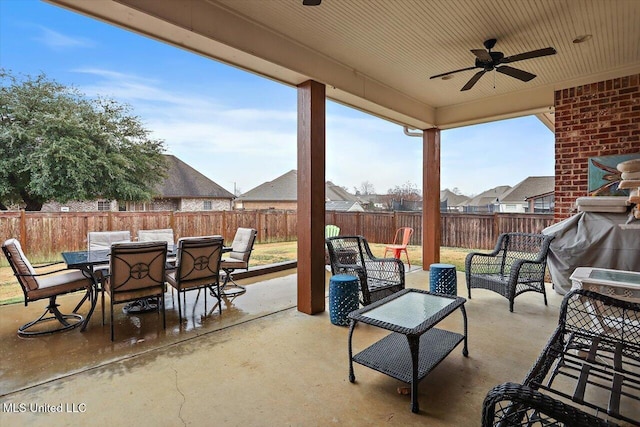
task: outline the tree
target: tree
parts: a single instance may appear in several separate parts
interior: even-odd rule
[[[388,194],[393,195],[397,199],[411,200],[412,201],[420,200],[421,196],[420,192],[417,186],[409,181],[401,186],[397,185],[393,188],[388,190]]]
[[[386,203],[389,209],[404,210],[414,210],[417,201],[421,200],[421,195],[417,186],[409,181],[401,186],[397,185],[393,188],[388,190],[388,194],[386,199]]]
[[[128,201],[146,201],[153,198],[158,181],[166,176],[166,166],[163,154],[164,142],[150,138],[150,131],[144,128],[139,118],[131,114],[131,107],[106,98],[90,99],[77,90],[48,79],[44,74],[20,79],[4,69],[0,70],[0,205],[24,203],[27,210],[40,210],[44,202],[53,201],[64,203],[73,200],[93,200],[100,198]]]
[[[361,183],[360,188],[360,194],[365,195],[370,195],[375,194],[375,190],[374,186],[371,182],[367,181],[365,181]]]

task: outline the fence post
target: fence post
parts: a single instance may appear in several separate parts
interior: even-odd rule
[[[492,233],[493,233],[491,241],[495,242],[496,240],[497,242],[497,237],[499,234],[499,221],[498,214],[494,212],[493,214],[493,218]]]
[[[394,231],[398,229],[398,216],[396,211],[393,211],[393,231],[391,232],[395,233],[396,232]],[[386,237],[390,237],[384,241],[391,241],[390,235]],[[394,238],[395,236],[395,234],[394,233]],[[389,232],[388,230],[387,233]]]
[[[221,226],[222,230],[221,234],[222,234],[224,240],[228,240],[227,231],[227,211],[223,211],[222,214],[222,222]]]
[[[21,209],[20,220],[20,232],[19,241],[21,242],[25,249],[26,252],[28,247],[28,242],[26,228],[26,214],[24,209]]]
[[[260,210],[256,210],[255,213],[256,217],[255,221],[258,232],[257,239],[258,243],[260,243],[264,241],[264,231],[262,228],[261,219],[260,221],[261,216],[260,215]]]

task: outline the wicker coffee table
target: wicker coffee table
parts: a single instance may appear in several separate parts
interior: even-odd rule
[[[369,367],[411,385],[411,410],[415,413],[419,412],[418,395],[418,383],[448,355],[460,342],[464,341],[462,354],[468,357],[467,340],[467,318],[464,306],[465,298],[441,294],[433,294],[419,289],[405,289],[365,307],[352,312],[348,316],[351,321],[348,341],[349,357],[349,381],[355,382],[353,362]],[[364,323],[391,331],[393,332],[354,356],[352,349],[352,338],[355,327],[358,322]],[[458,309],[461,311],[464,323],[464,334],[434,328],[440,321]]]

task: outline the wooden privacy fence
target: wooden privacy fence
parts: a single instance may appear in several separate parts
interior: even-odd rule
[[[162,211],[126,212],[22,212],[0,212],[0,242],[13,237],[20,241],[26,253],[47,257],[65,251],[84,250],[87,246],[87,235],[89,231],[105,231],[128,230],[134,239],[139,229],[155,229],[172,228],[176,239],[190,236],[223,235],[225,242],[231,243],[238,227],[256,228],[258,231],[257,242],[264,243],[297,240],[296,230],[297,220],[295,211],[218,211],[182,212]]]
[[[176,238],[217,234],[223,236],[226,242],[231,242],[238,227],[249,227],[258,229],[257,243],[297,241],[297,215],[295,211],[272,210],[254,211],[235,211],[175,212],[167,211],[129,212],[0,212],[0,242],[13,237],[19,239],[26,253],[46,257],[65,251],[81,250],[86,248],[87,232],[95,231],[129,230],[134,238],[140,229],[173,228]],[[450,247],[492,249],[499,233],[508,231],[529,232],[539,232],[553,222],[553,214],[463,214],[441,213],[441,245]],[[363,235],[372,243],[392,243],[396,229],[405,226],[415,228],[410,245],[421,245],[422,217],[420,212],[326,212],[326,223],[339,226],[341,235]]]
[[[537,233],[553,223],[553,214],[514,214],[508,213],[474,214],[441,213],[441,246],[476,249],[493,249],[495,245],[499,234],[505,232],[518,232]],[[410,227],[415,229],[409,245],[422,245],[422,212],[326,212],[325,223],[340,226],[340,235],[364,235],[371,243],[392,243],[397,227]]]

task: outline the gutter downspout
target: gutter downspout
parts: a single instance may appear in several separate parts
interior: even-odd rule
[[[410,131],[408,126],[404,126],[403,128],[404,130],[404,134],[411,137],[423,137],[423,132],[414,132]]]

